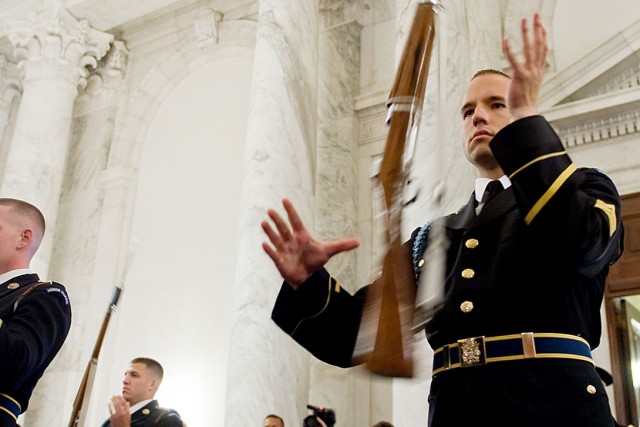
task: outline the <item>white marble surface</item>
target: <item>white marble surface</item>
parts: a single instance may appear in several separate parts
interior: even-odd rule
[[[26,199],[41,208],[52,231],[55,227],[59,199],[67,152],[72,111],[78,85],[86,72],[85,66],[105,55],[112,36],[92,29],[69,15],[63,7],[55,6],[29,19],[13,23],[10,28],[10,38],[16,50],[16,55],[21,61],[23,91],[3,178],[1,191],[4,195]],[[52,248],[53,232],[46,235],[33,266],[46,277]],[[49,22],[57,22],[59,26],[49,26]],[[25,169],[32,172],[28,176],[24,174]]]
[[[267,413],[277,412],[291,423],[305,414],[309,387],[309,355],[299,348],[268,319],[280,281],[271,262],[262,251],[260,244],[264,239],[259,225],[269,207],[279,208],[282,197],[291,198],[310,230],[314,230],[316,139],[317,116],[318,6],[317,1],[301,2],[294,0],[263,0],[260,4],[244,168],[243,188],[238,239],[239,256],[234,284],[234,306],[237,312],[233,325],[230,350],[225,425],[231,427],[259,424]],[[256,358],[257,352],[265,357]]]
[[[333,26],[320,31],[319,56],[319,77],[320,87],[318,109],[316,211],[316,236],[321,239],[333,240],[357,235],[357,220],[358,204],[353,195],[357,193],[357,155],[358,151],[356,119],[354,105],[354,95],[357,91],[360,65],[360,37],[362,25],[348,18],[341,22],[332,21]],[[355,425],[356,414],[351,410],[355,405],[355,395],[354,372],[330,366],[314,360],[310,368],[310,380],[309,403],[333,408],[340,417],[340,425]],[[357,251],[350,251],[331,260],[327,267],[347,290],[354,291],[360,284],[357,280]],[[332,11],[334,15],[344,16],[339,7]]]

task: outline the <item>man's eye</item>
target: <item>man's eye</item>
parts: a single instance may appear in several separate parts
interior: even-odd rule
[[[464,113],[462,114],[463,118],[464,119],[465,119],[474,113],[472,109],[468,109],[462,112]]]
[[[493,108],[506,108],[506,105],[503,103],[494,103],[493,106]]]

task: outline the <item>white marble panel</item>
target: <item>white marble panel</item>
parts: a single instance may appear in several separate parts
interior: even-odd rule
[[[316,237],[323,240],[334,240],[357,235],[357,200],[354,196],[357,192],[357,124],[354,107],[354,95],[358,82],[361,26],[354,21],[321,31],[320,36],[320,53],[318,111],[318,152],[316,210]],[[351,409],[355,406],[355,384],[352,371],[333,367],[312,359],[310,374],[310,384],[309,403],[334,408],[341,424],[355,426],[356,412]],[[358,286],[356,272],[356,250],[333,257],[326,266],[347,290],[354,291]]]
[[[244,167],[243,189],[238,232],[238,262],[234,284],[235,317],[233,325],[230,351],[225,426],[236,427],[258,424],[267,413],[279,412],[289,424],[306,415],[309,355],[267,320],[281,281],[272,263],[261,249],[261,243],[265,238],[260,231],[260,223],[266,216],[266,209],[272,207],[281,209],[280,198],[290,197],[309,228],[313,233],[317,115],[318,1],[301,2],[294,0],[263,0],[261,4],[257,35]],[[256,359],[256,353],[265,356]]]
[[[360,90],[363,94],[372,92],[383,91],[388,95],[392,84],[396,61],[396,38],[394,37],[396,25],[395,19],[392,17],[363,28],[361,46],[362,46],[360,80]]]

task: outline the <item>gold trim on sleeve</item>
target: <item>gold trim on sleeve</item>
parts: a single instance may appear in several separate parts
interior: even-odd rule
[[[318,316],[324,312],[328,306],[331,298],[332,289],[331,276],[329,275],[328,285],[327,296],[325,303],[321,310],[317,313],[307,317],[300,320],[294,329],[289,336],[293,336],[301,324],[305,321],[313,318]]]
[[[518,173],[535,163],[539,161],[554,157],[559,156],[566,154],[566,151],[560,151],[562,152],[557,152],[544,155],[534,159],[528,162],[524,165],[519,168],[510,175],[509,174],[509,179],[511,179]]]
[[[534,205],[528,213],[525,218],[525,223],[529,225],[535,217],[564,183],[577,169],[577,168],[574,164],[570,164],[556,179],[540,198]]]
[[[9,410],[1,406],[0,405],[0,410],[4,411],[5,412],[10,415],[13,419],[17,421],[17,417]]]

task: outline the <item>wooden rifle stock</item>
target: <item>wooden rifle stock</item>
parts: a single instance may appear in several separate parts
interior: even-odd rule
[[[74,402],[72,413],[68,427],[84,427],[85,423],[86,411],[85,402],[88,403],[94,380],[99,356],[110,319],[112,314],[116,309],[122,288],[116,285],[111,302],[106,313],[90,359],[87,365]]]
[[[387,252],[384,257],[381,276],[370,285],[364,307],[359,334],[353,357],[353,363],[366,363],[366,367],[374,373],[396,377],[409,377],[413,376],[412,333],[416,293],[416,283],[409,249],[401,244],[402,187],[407,178],[407,140],[416,136],[424,97],[434,36],[434,2],[418,3],[412,26],[405,45],[389,100],[389,132],[379,175],[380,184],[383,189],[387,224],[386,236]]]

